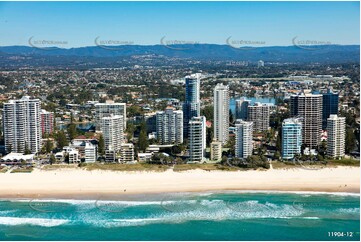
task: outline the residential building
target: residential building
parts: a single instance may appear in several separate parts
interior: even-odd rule
[[[103,135],[105,145],[105,149],[109,149],[109,147],[111,147],[116,151],[120,150],[121,146],[121,145],[124,141],[123,122],[123,116],[119,115],[110,115],[112,116],[102,118],[100,124],[100,129]]]
[[[134,161],[134,145],[131,143],[125,143],[123,144],[122,144],[120,152],[120,162],[123,163],[133,163]]]
[[[322,107],[323,99],[321,94],[312,94],[310,90],[305,90],[297,95],[292,95],[290,98],[290,111],[291,117],[302,117],[302,140],[305,145],[311,149],[313,148],[317,148],[320,143],[321,139],[322,129]]]
[[[236,120],[235,127],[236,127],[235,132],[235,156],[238,158],[244,159],[252,155],[253,147],[253,122],[248,121],[244,121],[240,119]]]
[[[43,109],[41,111],[41,128],[42,136],[52,134],[54,130],[54,114],[53,112],[49,112]]]
[[[92,163],[96,162],[97,158],[97,146],[89,142],[87,142],[86,141],[84,150],[85,154],[85,163]]]
[[[41,131],[41,110],[40,101],[37,99],[32,99],[31,100],[29,96],[25,96],[18,100],[11,100],[7,103],[4,103],[3,112],[3,129],[5,144],[5,148],[7,152],[23,153],[27,150],[34,154],[41,150],[41,140],[42,136]]]
[[[190,121],[192,117],[199,117],[200,115],[200,80],[199,76],[188,76],[186,77],[185,78],[186,90],[185,97],[185,101],[183,105],[183,113],[184,117],[183,120],[184,124],[183,127],[184,137],[188,137],[189,131],[188,126]]]
[[[217,84],[214,90],[214,119],[213,123],[214,129],[214,138],[219,141],[223,143],[221,144],[226,144],[229,138],[229,129],[228,131],[229,125],[229,87],[220,83],[218,84]]]
[[[212,161],[221,161],[222,159],[222,142],[215,140],[210,144],[210,157]]]
[[[247,100],[244,98],[240,98],[242,99],[238,99],[234,102],[236,102],[235,109],[235,113],[236,119],[240,119],[247,120],[248,112],[248,107],[251,103],[251,100]]]
[[[259,60],[257,63],[257,67],[259,68],[264,67],[264,61],[263,60]]]
[[[156,129],[157,139],[159,140],[160,144],[179,144],[183,143],[183,112],[180,110],[176,110],[172,107],[167,107],[165,111],[159,112],[157,112],[156,117]]]
[[[268,105],[257,102],[253,105],[248,106],[248,110],[247,121],[249,121],[253,122],[253,131],[256,132],[260,132],[267,131],[269,127],[270,119],[270,106]]]
[[[73,149],[69,151],[68,154],[69,159],[69,163],[77,163],[79,160],[79,151],[75,149]]]
[[[345,123],[346,119],[345,117],[339,117],[336,115],[331,114],[329,118],[327,120],[327,136],[328,134],[327,143],[327,155],[334,158],[340,158],[344,156],[345,154],[345,137],[346,127]]]
[[[294,158],[296,154],[301,154],[302,138],[302,123],[301,119],[295,118],[288,118],[290,119],[285,119],[282,124],[282,158],[287,160],[292,159]]]
[[[337,115],[338,113],[339,94],[337,93],[332,92],[331,89],[328,89],[327,92],[322,95],[323,99],[322,118],[322,128],[325,129],[326,129],[327,125],[327,120],[330,116],[331,115]]]
[[[122,116],[123,120],[123,130],[127,129],[126,128],[126,103],[115,103],[109,100],[105,103],[98,103],[93,106],[95,106],[96,116],[96,126],[97,130],[100,130],[100,123],[102,118],[104,117],[108,117],[112,115],[118,115]]]
[[[206,119],[203,115],[199,117],[193,117],[189,122],[189,162],[192,163],[200,162],[204,161],[205,157],[206,141]]]

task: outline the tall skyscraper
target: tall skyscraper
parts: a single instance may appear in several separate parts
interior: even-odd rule
[[[7,152],[12,152],[23,153],[27,149],[33,153],[37,153],[41,148],[41,111],[40,101],[37,99],[31,99],[27,95],[18,100],[11,100],[7,103],[4,103],[3,114],[3,125],[5,144],[5,148]]]
[[[106,150],[111,149],[115,151],[119,151],[121,148],[121,144],[124,143],[123,122],[123,116],[119,115],[112,115],[108,117],[102,117],[100,125],[100,129],[103,135]]]
[[[247,120],[253,122],[253,128],[255,132],[260,132],[267,131],[269,127],[270,117],[270,106],[266,104],[262,104],[258,102],[253,105],[248,106],[248,116]]]
[[[165,111],[159,112],[157,112],[156,117],[156,126],[157,138],[161,144],[179,144],[183,143],[183,112],[180,110],[176,110],[172,107],[167,107]]]
[[[189,122],[189,157],[190,155],[189,162],[192,163],[201,162],[203,161],[205,157],[206,143],[206,119],[203,115],[199,117],[192,117],[192,118]]]
[[[229,87],[224,85],[220,83],[221,84],[217,84],[214,90],[214,119],[213,123],[214,129],[214,138],[219,141],[223,143],[221,144],[226,144],[229,138]]]
[[[322,123],[322,127],[324,130],[327,126],[327,119],[333,114],[337,115],[338,113],[338,109],[339,95],[338,93],[334,93],[330,90],[332,89],[328,89],[327,93],[324,93],[323,96],[323,104]]]
[[[183,105],[183,113],[184,117],[183,119],[184,123],[183,127],[184,131],[184,136],[188,138],[189,130],[188,132],[189,125],[189,121],[190,121],[192,117],[199,117],[200,115],[200,80],[199,76],[187,76],[186,78],[185,76],[186,90],[185,101]]]
[[[321,94],[311,94],[310,90],[304,90],[303,92],[297,95],[292,95],[290,99],[290,113],[292,117],[302,117],[302,140],[306,147],[313,148],[317,148],[321,140],[322,128],[322,102],[323,102]]]
[[[253,122],[245,121],[244,121],[240,119],[236,120],[235,127],[235,132],[236,136],[235,137],[235,156],[238,158],[246,158],[251,155],[252,155],[253,147],[252,141],[253,139]]]
[[[345,122],[346,118],[344,117],[339,117],[336,115],[330,115],[330,116],[327,120],[327,155],[331,157],[338,158],[342,158],[345,154],[345,128],[346,130]]]
[[[108,117],[112,115],[121,115],[123,119],[123,130],[127,129],[126,128],[126,103],[115,103],[112,101],[110,101],[109,100],[105,103],[99,103],[95,104],[96,118],[96,126],[97,130],[100,130],[100,123],[102,118],[104,117]]]
[[[54,130],[54,116],[53,112],[49,112],[45,110],[42,109],[41,112],[41,129],[43,137],[46,134],[51,134]]]
[[[290,119],[285,119],[282,124],[282,158],[285,159],[293,159],[296,154],[301,154],[302,138],[302,123],[301,119],[293,118],[288,118]]]
[[[235,105],[236,103],[235,109],[235,113],[236,119],[240,119],[247,120],[248,111],[248,107],[251,103],[251,101],[249,100],[244,99],[246,98],[240,98],[242,99],[237,99]]]

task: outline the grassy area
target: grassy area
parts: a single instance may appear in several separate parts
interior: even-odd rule
[[[33,169],[32,167],[28,167],[26,168],[20,168],[14,169],[10,172],[13,173],[30,173],[34,170]]]
[[[60,169],[73,168],[77,168],[78,166],[78,164],[55,164],[51,165],[45,165],[40,169],[45,170],[55,170]]]
[[[322,162],[318,162],[314,164],[307,162],[300,161],[300,163],[285,162],[277,161],[272,161],[272,165],[274,169],[288,169],[302,167],[301,164],[302,163],[308,167],[321,167],[340,166],[355,166],[359,167],[360,166],[360,162],[359,160],[351,159],[347,159],[345,158],[340,160],[336,159],[332,159],[326,160]]]
[[[359,168],[360,164],[360,160],[353,159],[349,158],[344,158],[339,160],[337,159],[327,160],[327,164],[330,165],[336,165],[353,166],[358,166]]]
[[[4,173],[9,169],[6,167],[0,167],[1,169],[0,168],[0,173]]]
[[[87,170],[100,170],[121,171],[150,171],[163,172],[170,168],[169,166],[161,165],[155,165],[143,163],[131,164],[107,164],[93,163],[91,164],[87,164],[82,167],[86,169]]]
[[[178,172],[185,171],[189,170],[200,169],[208,171],[222,170],[225,171],[236,171],[241,170],[240,168],[227,166],[222,165],[218,164],[211,163],[207,163],[205,164],[183,164],[175,165],[173,169],[173,171]]]
[[[272,167],[275,169],[286,169],[297,168],[299,165],[298,166],[295,164],[289,162],[273,161],[272,162]]]

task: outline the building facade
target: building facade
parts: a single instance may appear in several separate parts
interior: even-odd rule
[[[97,161],[97,146],[89,142],[86,142],[85,145],[84,149],[84,153],[85,163],[93,163]]]
[[[229,102],[229,87],[224,85],[220,83],[221,84],[217,84],[214,90],[214,118],[213,122],[214,130],[214,138],[219,141],[223,143],[221,144],[226,144],[229,138],[229,107],[230,109]]]
[[[235,102],[235,113],[236,119],[240,119],[247,120],[248,116],[248,107],[251,103],[251,101],[243,98],[239,99],[238,98]]]
[[[327,143],[327,155],[334,158],[342,158],[345,154],[345,132],[346,127],[345,123],[346,119],[345,117],[339,117],[336,115],[330,115],[330,116],[327,120],[327,136],[328,134]]]
[[[102,118],[100,124],[100,129],[103,135],[106,150],[111,149],[118,151],[121,149],[121,145],[124,141],[123,122],[123,116],[117,115],[110,115],[112,116]]]
[[[190,121],[192,117],[199,117],[200,115],[200,78],[197,76],[189,76],[185,77],[186,90],[185,97],[185,101],[183,105],[183,120],[184,124],[183,127],[184,133],[184,137],[188,137],[189,131],[188,132],[189,125],[189,121]]]
[[[183,143],[183,112],[180,110],[176,110],[172,107],[167,107],[165,111],[159,112],[157,112],[156,117],[156,128],[157,138],[161,144],[179,144]]]
[[[7,152],[23,153],[27,150],[34,154],[40,151],[41,147],[41,140],[42,136],[41,125],[41,110],[40,101],[37,99],[31,99],[27,95],[18,100],[11,100],[7,103],[4,103],[3,112],[3,129],[5,144],[5,148]]]
[[[322,126],[323,129],[326,129],[327,125],[327,120],[330,116],[331,115],[337,115],[338,113],[339,94],[337,93],[332,92],[331,89],[328,89],[327,93],[325,93],[322,95],[323,99]]]
[[[270,106],[266,104],[262,104],[258,102],[253,105],[248,106],[248,111],[247,120],[253,122],[253,128],[254,132],[260,132],[267,131],[269,127],[270,117]]]
[[[189,162],[191,163],[195,163],[204,161],[205,157],[206,143],[206,119],[203,115],[199,117],[193,117],[189,122]]]
[[[285,119],[282,124],[282,158],[287,160],[292,159],[294,158],[296,154],[301,154],[302,138],[302,123],[301,119],[293,118],[289,118],[291,119]]]
[[[49,112],[45,110],[42,109],[41,112],[41,126],[42,136],[52,134],[54,130],[54,114],[53,112]]]
[[[321,139],[322,131],[322,106],[323,100],[321,94],[313,94],[308,90],[304,90],[303,92],[297,95],[292,95],[290,99],[290,111],[291,117],[302,117],[302,142],[308,147],[312,149],[317,148],[320,143]]]
[[[120,152],[120,162],[123,163],[133,163],[134,161],[134,145],[131,143],[125,143],[123,144],[122,144]]]
[[[221,161],[222,159],[222,142],[215,140],[210,144],[210,157],[212,161]]]
[[[123,130],[127,129],[126,128],[126,103],[115,103],[112,101],[108,101],[105,103],[98,103],[94,105],[96,113],[95,117],[96,123],[96,129],[100,131],[100,123],[102,118],[104,117],[108,117],[112,115],[119,115],[123,117]]]
[[[240,119],[236,120],[235,127],[235,156],[242,159],[246,158],[251,155],[252,155],[253,147],[253,122],[248,121],[244,121]]]

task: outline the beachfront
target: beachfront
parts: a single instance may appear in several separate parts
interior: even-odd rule
[[[298,168],[290,169],[273,169],[265,171],[252,170],[248,171],[215,171],[193,170],[181,172],[168,171],[162,172],[121,172],[94,170],[88,171],[79,168],[67,169],[60,169],[51,171],[35,170],[31,173],[0,173],[0,197],[28,198],[37,197],[52,198],[93,197],[104,195],[135,194],[178,192],[220,191],[231,190],[258,190],[281,191],[306,191],[329,192],[346,192],[359,193],[360,187],[360,168],[341,166],[332,168],[325,168],[318,170],[310,170]]]

